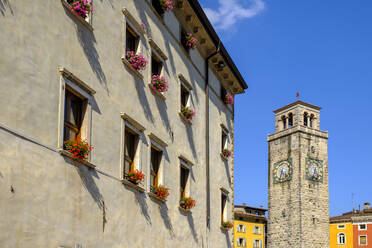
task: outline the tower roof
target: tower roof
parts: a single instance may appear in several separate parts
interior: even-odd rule
[[[316,110],[320,110],[322,108],[314,105],[311,105],[311,104],[298,100],[294,102],[285,106],[280,108],[273,111],[275,114],[284,110],[288,108],[292,107],[296,105],[301,105],[312,108]]]

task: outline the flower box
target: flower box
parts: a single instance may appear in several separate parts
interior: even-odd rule
[[[93,148],[86,140],[82,140],[79,138],[74,138],[63,142],[65,150],[71,153],[72,154],[72,158],[78,160],[86,160],[90,152]]]
[[[193,118],[194,114],[195,116],[195,111],[192,109],[188,107],[183,107],[182,105],[180,115],[183,120],[188,123],[191,124],[191,122]]]
[[[222,152],[222,155],[226,158],[227,158],[231,157],[232,153],[232,151],[228,149],[224,149]]]
[[[227,231],[233,227],[233,223],[230,221],[225,221],[221,223],[221,229]]]
[[[161,185],[157,186],[151,186],[151,192],[153,196],[157,199],[161,200],[161,201],[165,202],[167,198],[169,195],[169,189]]]
[[[123,180],[122,178],[122,183],[125,184],[125,185],[130,187],[143,193],[144,191],[145,193],[145,189],[141,186],[143,185],[137,184],[135,184],[128,180],[124,178]]]
[[[161,8],[162,6],[163,11],[167,11],[168,12],[173,10],[174,6],[172,0],[159,0],[160,4]]]
[[[143,79],[144,78],[142,74],[143,73],[141,73],[133,68],[133,67],[125,57],[120,58],[122,59],[122,61],[127,68],[134,74],[141,79]]]
[[[187,33],[185,37],[186,41],[186,47],[191,49],[195,49],[197,48],[197,44],[198,40],[194,37],[193,38],[193,34],[191,33]]]
[[[225,104],[232,105],[234,102],[234,96],[228,93],[228,94],[225,95],[225,99],[224,100]]]
[[[195,200],[190,197],[184,197],[180,200],[179,204],[180,202],[180,208],[184,209],[185,210],[189,210],[193,208],[196,204]]]
[[[84,165],[90,168],[94,169],[96,166],[88,161],[86,160],[78,160],[74,159],[72,154],[69,152],[65,150],[61,149],[59,149],[58,152],[63,156],[65,156],[76,162]]]
[[[79,2],[80,1],[68,0],[61,0],[62,5],[73,15],[76,19],[77,20],[91,31],[93,31],[93,27],[90,24],[89,19],[88,21],[89,16],[89,12],[90,14],[93,10],[92,4],[91,6],[90,4],[91,10],[88,12],[86,12],[86,16],[85,17],[81,16],[80,12],[75,10],[73,6],[74,1],[75,2]]]

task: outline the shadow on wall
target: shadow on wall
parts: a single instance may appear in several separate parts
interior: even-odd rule
[[[225,247],[231,248],[232,246],[230,238],[230,236],[229,232],[223,232],[225,233],[227,246]]]
[[[188,215],[187,218],[192,234],[194,239],[197,244],[198,242],[198,237],[195,229],[195,225],[194,222],[193,217],[192,215]]]
[[[7,9],[9,9],[11,14],[14,15],[13,9],[12,9],[11,5],[10,5],[8,0],[0,0],[0,12],[4,17],[5,15],[5,11],[6,13]]]
[[[146,96],[145,90],[145,86],[143,80],[138,79],[135,75],[131,74],[134,78],[135,82],[134,82],[138,96],[139,100],[140,98],[141,106],[145,114],[146,118],[153,123],[154,123],[154,119],[148,100]],[[125,66],[124,64],[123,66]],[[130,73],[132,73],[131,71]]]
[[[162,204],[160,208],[160,213],[163,220],[164,224],[168,230],[171,236],[171,237],[175,237],[174,231],[173,228],[170,217],[169,217],[168,213],[169,211],[166,205],[167,204]]]
[[[148,206],[146,200],[146,194],[139,192],[136,190],[130,188],[135,194],[139,207],[140,206],[142,214],[143,214],[146,219],[147,222],[151,225],[152,225],[151,218],[149,214]]]
[[[76,25],[76,32],[78,39],[79,42],[82,47],[88,61],[90,65],[92,70],[95,74],[100,83],[103,84],[106,90],[108,95],[109,95],[109,91],[107,85],[107,80],[100,63],[99,56],[97,51],[94,45],[96,42],[95,36],[94,36],[93,32],[89,30],[80,23],[70,12],[70,11],[65,8],[64,9],[65,13],[73,20]]]

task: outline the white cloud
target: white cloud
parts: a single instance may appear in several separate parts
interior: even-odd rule
[[[228,29],[232,26],[239,20],[247,18],[251,18],[262,12],[265,7],[265,3],[261,0],[251,0],[252,4],[249,8],[245,8],[236,0],[219,0],[219,6],[217,11],[209,8],[205,8],[204,10],[209,19],[216,29],[224,30]]]

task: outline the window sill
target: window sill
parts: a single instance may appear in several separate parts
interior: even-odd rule
[[[133,67],[128,61],[125,57],[120,58],[122,59],[122,61],[126,67],[130,69],[131,72],[141,79],[143,79],[144,78],[142,74],[143,73],[141,73],[133,68]]]
[[[126,179],[122,179],[122,183],[130,187],[143,193],[145,192],[145,189],[142,187],[133,183]]]
[[[70,4],[67,3],[66,0],[61,0],[63,6],[74,16],[77,20],[91,31],[93,32],[94,29],[93,29],[92,25],[80,16],[74,12],[73,12],[71,7]]]
[[[96,167],[95,165],[85,160],[80,160],[73,158],[72,154],[69,152],[65,150],[61,149],[59,149],[58,152],[63,156],[70,158],[70,159],[86,166],[93,169]]]
[[[228,161],[228,157],[227,157],[222,153],[220,153],[221,158],[225,161]]]
[[[166,100],[166,95],[165,97],[164,93],[161,93],[157,91],[152,88],[152,84],[149,84],[149,88],[150,88],[153,94],[159,97],[164,100]]]
[[[154,193],[150,192],[148,194],[151,198],[160,203],[166,203],[166,199],[162,199],[155,195]]]
[[[186,209],[181,207],[180,205],[179,208],[179,209],[181,213],[186,214],[190,214],[193,212],[189,209]]]
[[[179,115],[183,122],[187,124],[192,125],[192,121],[184,118],[184,117],[180,111],[179,114]]]

